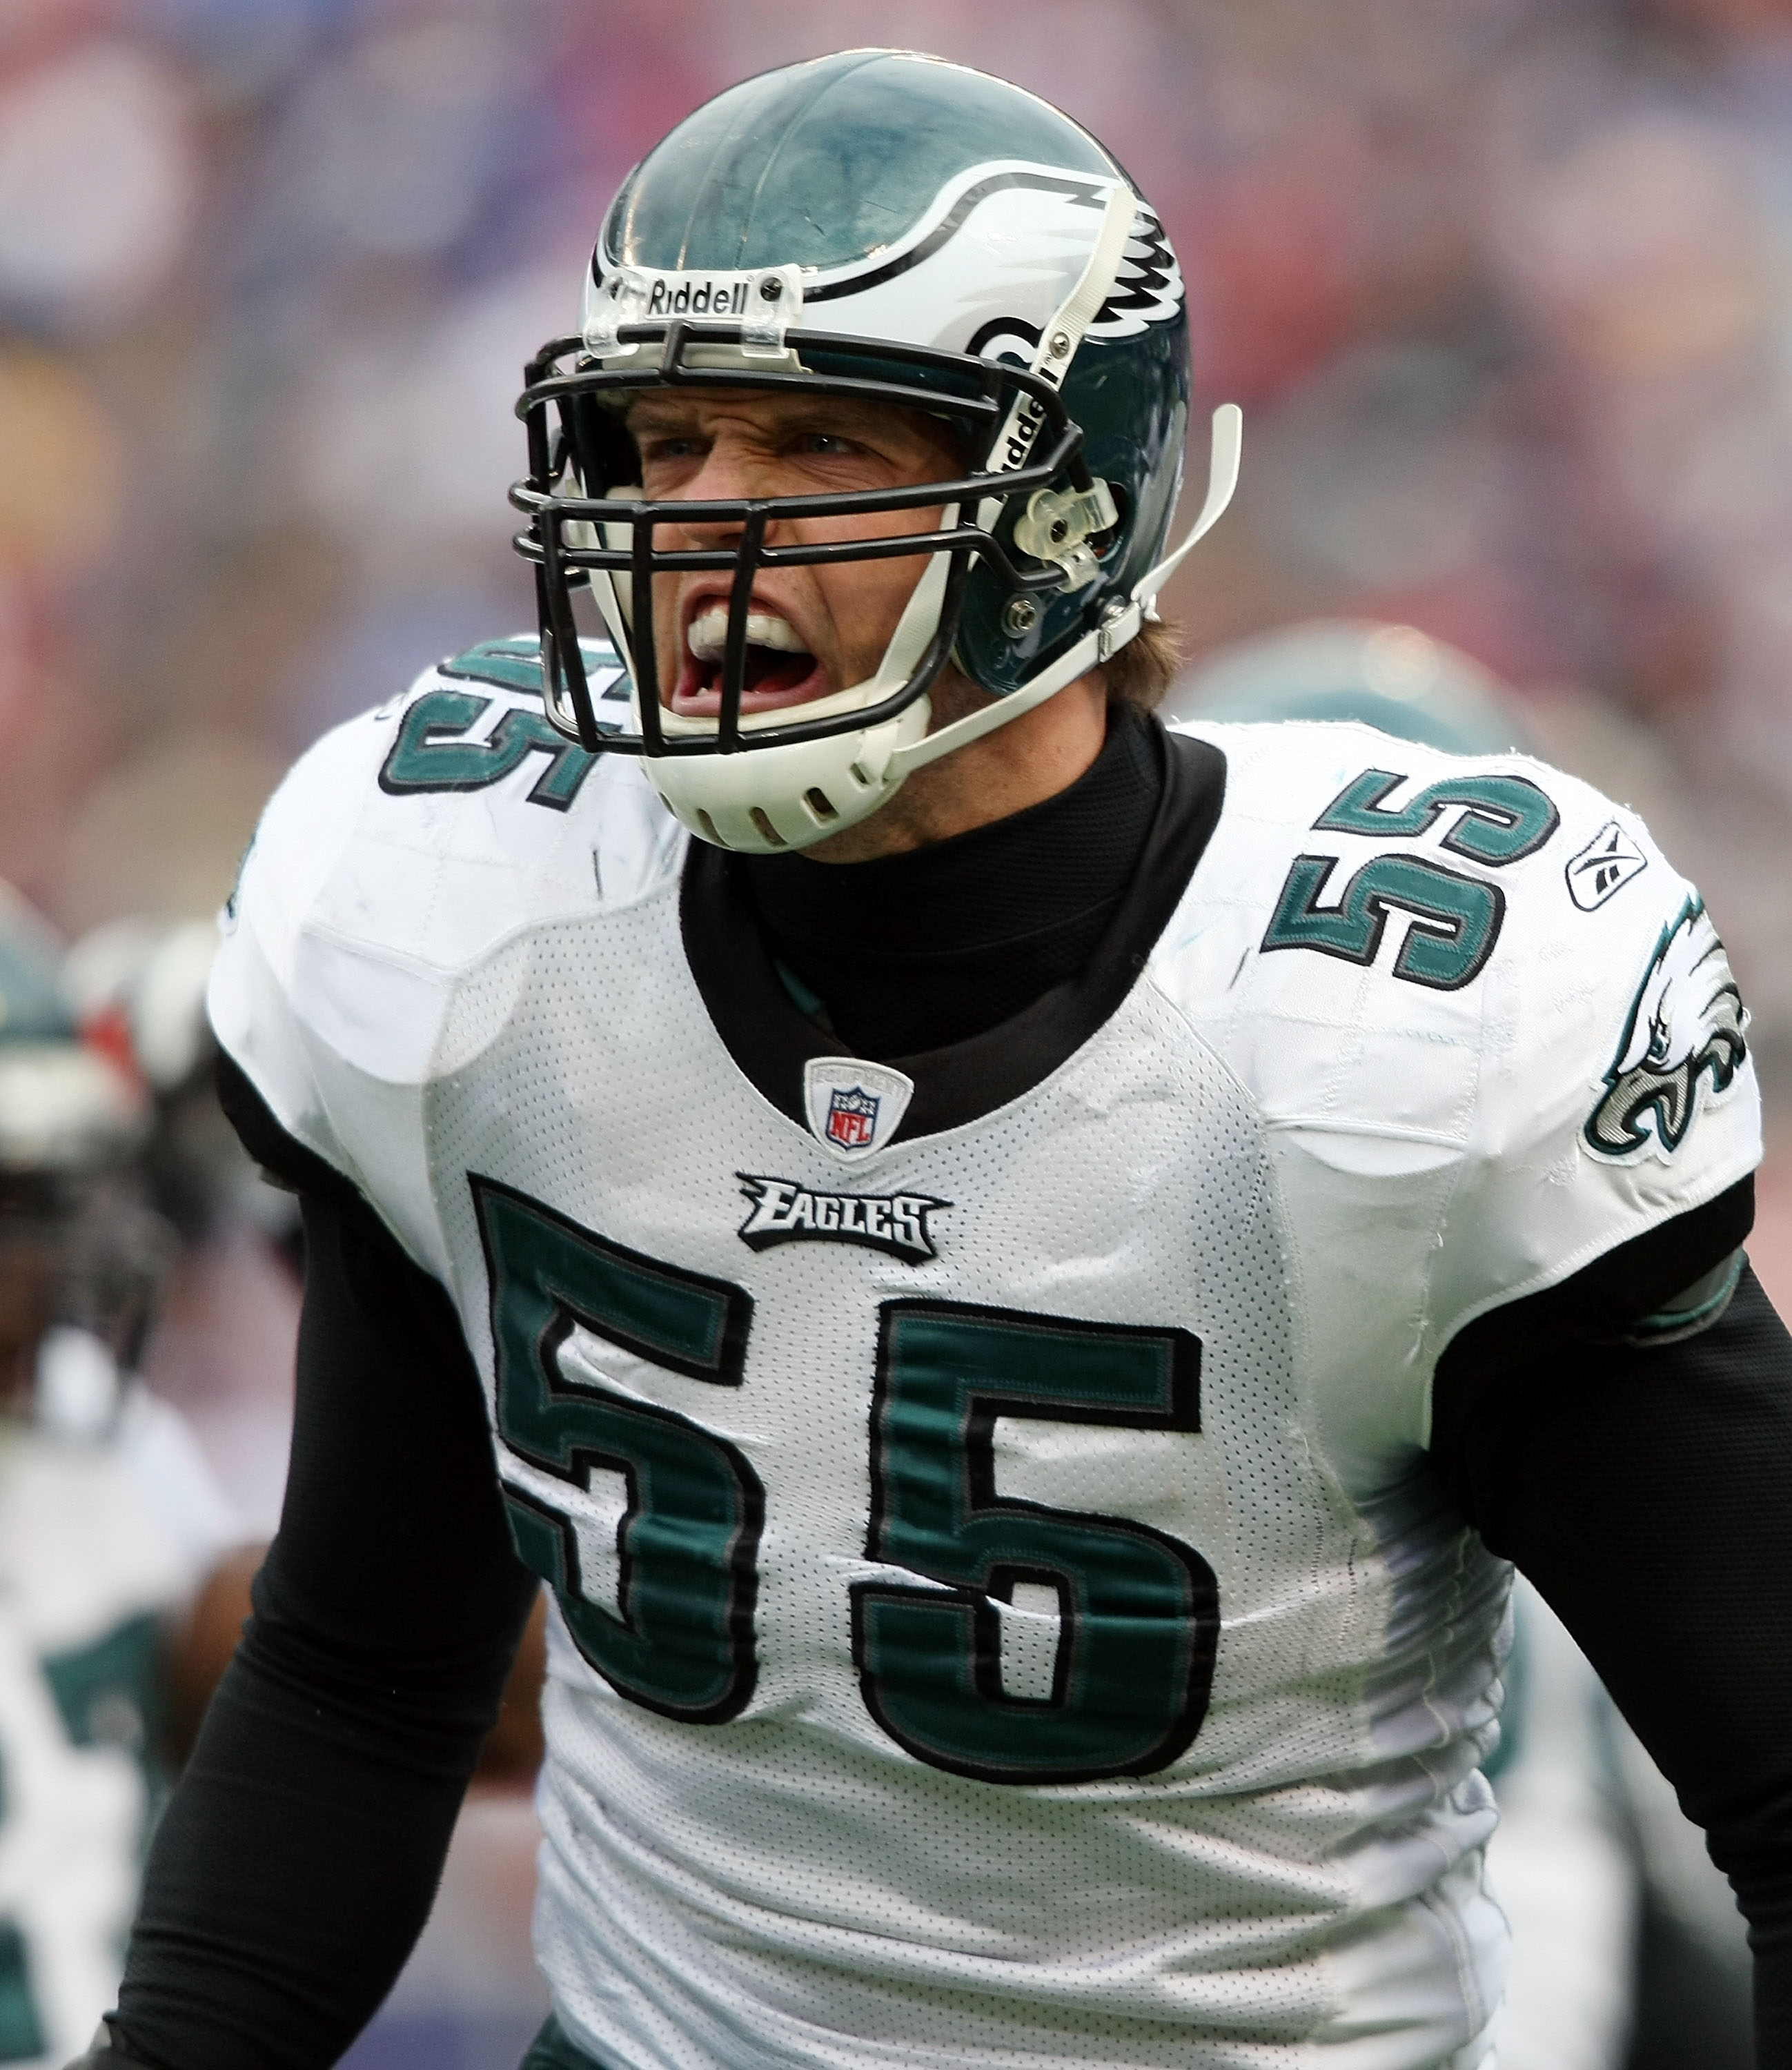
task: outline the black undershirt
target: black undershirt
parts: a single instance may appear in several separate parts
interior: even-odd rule
[[[849,865],[823,864],[803,855],[736,857],[767,947],[800,987],[820,1001],[828,1027],[853,1053],[885,1061],[936,1049],[992,1029],[1085,968],[1123,901],[1155,817],[1165,781],[1160,742],[1152,727],[1123,708],[1092,767],[1064,792],[1015,816],[903,854]]]
[[[280,1530],[256,1586],[256,1611],[156,1838],[121,1998],[120,2039],[152,2070],[325,2070],[378,2007],[425,1918],[459,1798],[491,1719],[534,1585],[510,1552],[477,1377],[444,1291],[411,1262],[353,1188],[283,1135],[240,1072],[225,1061],[225,1102],[252,1154],[301,1189],[309,1250],[293,1462]],[[1528,1573],[1573,1631],[1730,1872],[1753,1925],[1761,2070],[1792,2070],[1792,1344],[1749,1274],[1725,1314],[1700,1336],[1647,1351],[1608,1339],[1719,1262],[1747,1233],[1753,1197],[1746,1184],[1553,1290],[1471,1326],[1447,1351],[1437,1374],[1434,1471],[1489,1544]],[[1045,984],[1076,942],[1087,955],[1139,849],[1094,831],[1108,894],[1079,869],[1074,792],[955,844],[964,871],[842,865],[816,894],[799,857],[753,868],[754,893],[785,961],[851,1027],[863,1020],[860,990],[907,988],[906,1033],[874,1047],[898,1056]],[[970,914],[952,939],[996,970],[869,957],[833,941],[869,870],[939,914]],[[1083,782],[1138,828],[1153,809],[1123,733]]]

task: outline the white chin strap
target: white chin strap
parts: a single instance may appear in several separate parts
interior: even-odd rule
[[[714,845],[743,852],[763,853],[804,848],[866,817],[895,788],[888,774],[895,753],[926,736],[929,704],[924,696],[896,718],[870,728],[752,751],[641,758],[648,777],[669,808],[691,831]],[[875,675],[865,682],[800,706],[743,714],[743,733],[864,710],[894,695],[910,677],[937,630],[951,556],[936,553],[915,587]],[[718,722],[662,710],[660,723],[668,738],[714,736]],[[956,505],[943,513],[943,526],[956,523]],[[634,723],[640,726],[639,690],[634,695]]]
[[[1242,450],[1242,412],[1238,405],[1226,403],[1213,411],[1208,491],[1197,522],[1176,549],[1136,583],[1124,605],[1111,606],[1102,622],[1058,659],[1013,692],[899,750],[890,759],[894,781],[1012,722],[1106,661],[1136,636],[1146,621],[1156,618],[1156,598],[1186,555],[1223,515],[1237,488]]]

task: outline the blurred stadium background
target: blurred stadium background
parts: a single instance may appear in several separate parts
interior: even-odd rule
[[[170,921],[212,911],[280,768],[312,738],[456,647],[530,622],[503,495],[522,452],[509,408],[526,352],[568,324],[600,209],[627,167],[689,107],[745,73],[843,44],[899,43],[1003,72],[1065,106],[1117,149],[1168,224],[1190,282],[1201,397],[1246,407],[1246,471],[1235,509],[1171,589],[1192,661],[1240,637],[1315,616],[1389,620],[1456,644],[1511,684],[1547,755],[1640,808],[1714,909],[1753,1010],[1773,1143],[1755,1261],[1784,1309],[1792,1300],[1792,7],[1783,0],[6,0],[0,6],[0,869],[73,937],[125,915]],[[353,2060],[485,2070],[529,2024],[527,1801],[494,1791],[464,1821],[440,1918],[386,2025]],[[255,1530],[274,1522],[293,1295],[278,1266],[246,1240],[189,1257],[149,1361],[151,1381],[187,1408],[220,1475]]]

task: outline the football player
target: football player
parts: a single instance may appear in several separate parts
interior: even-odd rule
[[[554,1589],[537,1941],[555,2008],[530,2070],[780,2065],[1458,2066],[1487,2063],[1505,1929],[1482,1883],[1511,1561],[1536,1578],[1704,1823],[1757,1923],[1765,2063],[1789,2064],[1791,1349],[1742,1257],[1760,1133],[1743,1012],[1712,920],[1631,814],[1521,755],[1454,756],[1352,725],[1161,728],[1146,711],[1170,668],[1152,603],[1185,544],[1168,544],[1190,395],[1183,282],[1162,227],[1115,157],[1066,117],[1005,83],[910,54],[854,51],[750,80],[696,112],[631,174],[602,227],[579,325],[530,367],[522,547],[539,574],[540,637],[477,648],[313,749],[272,804],[243,873],[211,993],[228,1105],[253,1153],[303,1194],[308,1274],[292,1479],[252,1622],[155,1843],[120,2003],[89,2065],[323,2070],[375,2007],[412,1941],[537,1575]],[[1229,493],[1238,422],[1222,410],[1199,534]]]
[[[0,2063],[45,2069],[81,2045],[115,1993],[149,1816],[161,1794],[170,1710],[199,1663],[182,1619],[215,1563],[240,1536],[235,1519],[177,1412],[151,1397],[131,1374],[172,1250],[172,1233],[145,1205],[134,1168],[149,1116],[139,1082],[77,1033],[63,996],[59,943],[22,902],[0,885]]]

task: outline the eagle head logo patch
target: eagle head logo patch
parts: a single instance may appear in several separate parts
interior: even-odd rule
[[[1701,902],[1694,898],[1663,931],[1634,1001],[1622,1041],[1606,1075],[1605,1090],[1585,1126],[1585,1139],[1594,1151],[1607,1158],[1626,1158],[1647,1151],[1664,1160],[1679,1148],[1704,1100],[1716,1099],[1728,1091],[1745,1059],[1748,1021],[1724,946]]]

